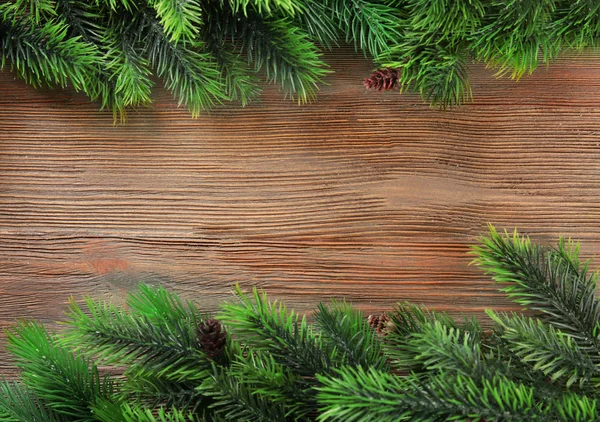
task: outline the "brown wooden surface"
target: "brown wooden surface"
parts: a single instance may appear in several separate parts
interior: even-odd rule
[[[62,91],[35,91],[7,72],[0,73],[0,323],[4,328],[23,317],[52,321],[62,318],[68,296],[92,295],[118,301],[139,281],[160,282],[211,309],[228,297],[232,285],[257,286],[303,311],[330,297],[344,297],[370,312],[389,308],[395,301],[410,300],[453,312],[480,315],[485,307],[511,308],[485,276],[469,264],[468,247],[489,221],[508,230],[516,227],[544,242],[563,234],[581,239],[585,256],[595,256],[600,243],[600,58],[587,55],[559,61],[518,82],[497,79],[480,65],[471,68],[475,104],[446,112],[429,109],[414,95],[364,93],[361,79],[369,73],[369,64],[346,49],[327,56],[335,72],[315,103],[301,108],[283,99],[274,87],[267,88],[261,102],[243,109],[231,105],[194,120],[159,88],[155,107],[131,113],[128,125],[114,127],[110,113],[100,113],[80,95]],[[0,373],[8,370],[6,354],[0,354]]]

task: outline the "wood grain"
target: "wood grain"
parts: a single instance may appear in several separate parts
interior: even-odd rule
[[[378,312],[404,299],[452,312],[480,315],[486,307],[513,309],[479,270],[469,265],[468,248],[490,221],[501,228],[518,228],[540,241],[551,241],[561,234],[582,240],[585,257],[596,256],[600,239],[600,58],[589,54],[560,60],[519,82],[495,79],[491,71],[473,64],[471,77],[475,103],[443,113],[425,106],[415,95],[365,93],[361,81],[370,71],[368,63],[348,50],[339,50],[326,58],[337,73],[328,78],[316,102],[302,108],[283,99],[275,87],[267,87],[260,103],[244,108],[225,106],[194,120],[163,89],[156,89],[156,106],[131,113],[128,125],[114,126],[110,113],[100,113],[80,95],[65,91],[35,91],[8,72],[0,73],[0,325],[7,328],[18,318],[35,318],[49,322],[62,318],[68,297],[88,295],[119,301],[139,282],[163,283],[210,310],[229,297],[231,285],[258,286],[302,312],[331,297],[348,299],[368,312]],[[13,373],[5,353],[0,354],[0,372]]]

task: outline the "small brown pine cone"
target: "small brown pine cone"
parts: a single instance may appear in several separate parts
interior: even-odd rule
[[[367,90],[378,90],[376,91],[392,90],[398,86],[399,74],[399,70],[390,68],[382,68],[384,69],[379,69],[373,72],[370,77],[364,79],[364,85]]]
[[[380,315],[370,315],[367,317],[367,321],[370,326],[378,333],[382,333],[383,332],[390,321],[389,318],[386,313],[384,313]]]
[[[209,319],[199,324],[197,331],[199,343],[206,355],[213,359],[217,358],[223,351],[226,343],[227,335],[219,321],[215,319]]]

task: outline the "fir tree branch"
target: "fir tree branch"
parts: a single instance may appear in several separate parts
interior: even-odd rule
[[[460,42],[475,29],[479,28],[486,13],[486,6],[479,0],[462,1],[446,0],[409,0],[405,7],[410,10],[410,15],[409,20],[405,25],[410,27],[410,31],[419,32],[430,34],[434,38],[438,38],[451,43]],[[424,39],[430,38],[425,35]]]
[[[299,7],[297,3],[298,0],[227,0],[232,10],[236,13],[241,12],[245,15],[247,15],[252,11],[261,15],[269,16],[278,12],[291,16],[294,15]]]
[[[239,100],[243,107],[257,97],[260,91],[257,78],[252,75],[247,63],[235,52],[231,40],[231,33],[235,33],[236,21],[237,19],[235,13],[221,2],[216,0],[202,2],[202,8],[203,23],[200,35],[205,44],[206,51],[214,57],[220,67],[221,72],[224,79],[226,92],[231,101]]]
[[[62,419],[54,412],[42,401],[38,398],[24,385],[16,383],[10,383],[3,380],[0,384],[0,420],[7,422],[61,422]]]
[[[207,46],[207,50],[215,57],[220,68],[221,73],[225,86],[225,92],[229,101],[239,101],[243,108],[257,98],[262,89],[258,86],[258,80],[251,72],[247,64],[237,55],[224,46],[219,50],[213,46]]]
[[[115,11],[121,9],[121,8],[130,11],[136,10],[140,5],[137,0],[95,0],[97,3],[107,5],[111,10]]]
[[[540,371],[554,382],[558,381],[562,383],[568,388],[574,384],[579,384],[580,388],[592,381],[597,385],[599,378],[600,368],[578,347],[571,337],[555,329],[550,325],[544,325],[541,320],[517,315],[499,315],[490,310],[486,313],[501,327],[500,336],[507,341],[507,347],[523,362],[531,365],[532,371]]]
[[[112,111],[114,120],[124,122],[127,118],[126,108],[131,107],[146,106],[151,103],[150,93],[153,85],[148,61],[140,55],[136,48],[134,36],[127,32],[127,22],[131,22],[135,17],[123,7],[118,7],[113,11],[88,3],[71,0],[59,0],[58,9],[61,16],[68,25],[69,36],[77,37],[96,46],[100,58],[96,63],[96,78],[91,78],[86,89],[86,93],[91,99],[100,101],[100,109],[108,109]]]
[[[417,333],[422,333],[429,324],[436,322],[449,327],[456,328],[460,325],[451,317],[445,313],[439,312],[434,310],[430,310],[424,307],[415,305],[408,302],[396,304],[393,311],[388,314],[391,321],[389,335],[401,338]]]
[[[434,379],[428,387],[424,389],[425,396],[440,403],[442,409],[436,409],[436,413],[445,413],[450,416],[474,417],[485,420],[522,421],[544,421],[548,420],[548,410],[533,399],[534,395],[533,388],[518,384],[504,377],[496,376],[479,380],[464,377],[460,375],[445,377],[443,373],[439,378]],[[418,409],[416,414],[422,413],[429,414],[428,410],[422,411]]]
[[[121,33],[112,30],[106,32],[103,38],[103,47],[105,48],[103,70],[111,83],[111,93],[115,101],[112,105],[113,110],[123,113],[127,107],[149,105],[151,101],[151,91],[153,84],[151,78],[150,63],[136,51],[134,43]]]
[[[545,375],[540,372],[532,371],[530,365],[523,363],[510,347],[515,345],[503,338],[498,338],[494,335],[483,342],[481,328],[476,320],[468,320],[461,326],[444,314],[433,313],[410,304],[399,304],[396,312],[391,314],[393,323],[392,329],[388,330],[385,343],[386,355],[393,359],[394,365],[402,371],[409,371],[424,378],[438,377],[440,373],[457,374],[475,379],[488,378],[499,375],[534,389],[537,400],[544,402],[557,395],[554,388],[548,384]]]
[[[287,20],[265,21],[267,31],[258,33],[255,39],[257,43],[255,47],[257,52],[253,57],[256,72],[265,67],[267,80],[274,83],[279,82],[286,96],[291,99],[297,98],[298,103],[306,103],[315,99],[318,86],[324,76],[331,72],[326,69],[327,65],[322,60],[317,48],[310,40],[306,33],[299,28],[293,27]]]
[[[165,289],[163,286],[152,286],[144,284],[138,284],[137,290],[128,294],[126,302],[132,313],[142,317],[147,318],[154,324],[158,324],[163,326],[184,321],[193,327],[197,327],[202,319],[201,313],[197,306],[191,301],[184,302],[178,295]]]
[[[491,2],[488,12],[486,24],[474,31],[471,41],[471,48],[475,53],[477,57],[489,66],[498,68],[498,75],[511,74],[512,79],[518,79],[526,73],[530,74],[537,68],[539,55],[542,53],[545,62],[556,55],[557,47],[549,36],[549,25],[553,18],[555,2],[546,0],[495,0]]]
[[[214,36],[232,43],[238,51],[245,52],[248,62],[253,64],[255,73],[265,68],[268,82],[280,82],[286,96],[293,98],[296,94],[299,102],[306,102],[314,98],[317,84],[327,72],[324,68],[325,64],[321,60],[317,49],[305,33],[299,28],[293,25],[291,20],[279,18],[266,18],[254,12],[240,13],[221,5],[220,12],[213,13],[214,18],[211,24]]]
[[[74,303],[71,310],[71,330],[61,341],[38,325],[23,323],[7,336],[22,372],[23,385],[0,384],[0,418],[10,422],[34,417],[61,422],[71,420],[130,421],[239,420],[278,421],[297,420],[382,421],[436,421],[440,420],[481,421],[598,421],[598,368],[591,348],[582,348],[575,337],[560,330],[548,321],[489,313],[498,328],[491,336],[484,333],[475,319],[459,324],[447,315],[399,303],[386,330],[386,349],[408,376],[399,376],[378,360],[380,353],[370,356],[372,343],[362,314],[344,303],[334,303],[332,307],[320,306],[315,318],[320,332],[294,313],[255,290],[250,298],[237,290],[239,304],[224,304],[222,313],[229,328],[225,331],[216,319],[202,320],[196,306],[161,288],[141,285],[127,300],[128,311],[87,299],[88,316]],[[530,263],[528,271],[495,270],[505,278],[533,274],[536,263],[540,274],[547,274],[545,265],[565,272],[559,279],[570,286],[560,294],[581,300],[596,283],[595,276],[587,276],[589,262],[579,262],[579,245],[561,240],[556,248],[541,248],[518,236],[504,239],[519,246],[509,260],[519,257]],[[96,366],[64,347],[64,343],[97,354],[102,361],[128,366],[123,375],[126,380],[115,390],[109,379],[101,380]],[[219,355],[201,352],[210,349]],[[544,259],[529,260],[534,255]]]
[[[307,322],[305,317],[300,318],[294,311],[288,311],[283,304],[269,301],[265,293],[259,293],[257,289],[253,289],[252,298],[245,295],[237,285],[235,292],[240,304],[224,303],[221,307],[221,311],[217,318],[225,323],[227,327],[233,331],[240,341],[251,346],[256,350],[271,353],[278,363],[289,367],[300,376],[310,379],[317,373],[327,373],[332,366],[332,362],[336,359],[337,353],[325,346],[320,337]]]
[[[101,422],[191,422],[199,420],[191,413],[188,413],[179,409],[173,408],[168,411],[166,407],[161,407],[157,410],[144,407],[136,404],[122,403],[118,405],[111,403],[100,403],[93,408],[95,419]]]
[[[253,63],[255,72],[265,69],[267,82],[280,83],[286,96],[293,99],[296,97],[299,103],[306,103],[315,98],[318,84],[329,71],[325,69],[326,65],[321,59],[321,55],[309,37],[302,29],[291,24],[291,20],[284,18],[265,18],[254,13],[248,13],[247,17],[239,14],[235,19],[225,21],[231,23],[227,31],[240,50],[245,52],[249,63]]]
[[[570,239],[566,239],[562,237],[558,239],[557,246],[551,249],[550,254],[552,258],[565,263],[569,265],[573,274],[577,274],[580,270],[585,273],[589,273],[589,265],[590,261],[586,261],[582,263],[579,259],[580,249],[580,244],[574,242]]]
[[[102,54],[95,45],[84,41],[83,35],[69,36],[68,32],[72,30],[65,23],[50,21],[39,27],[15,19],[11,24],[5,23],[1,31],[2,35],[1,39],[2,67],[10,64],[11,68],[16,67],[17,73],[27,82],[37,87],[43,84],[53,85],[58,84],[63,87],[69,84],[76,90],[83,90],[92,101],[100,99],[102,108],[112,108],[115,114],[124,113],[124,106],[121,100],[115,96],[113,86],[109,81],[109,77],[101,67],[103,60]]]
[[[589,46],[596,47],[600,36],[600,3],[594,0],[581,0],[575,1],[564,0],[557,1],[555,18],[551,24],[551,38],[559,40],[569,48],[581,49]]]
[[[507,233],[502,237],[491,225],[488,237],[480,238],[480,245],[473,248],[473,253],[478,256],[473,262],[484,269],[496,282],[505,284],[501,291],[505,292],[510,299],[523,306],[539,312],[539,317],[573,338],[582,349],[598,363],[600,352],[597,328],[600,324],[600,301],[595,298],[596,282],[596,275],[588,275],[586,266],[579,268],[573,267],[574,257],[561,256],[560,248],[553,250],[534,244],[528,238],[519,236],[516,230],[512,237]]]
[[[70,38],[80,36],[83,41],[94,44],[99,48],[103,35],[106,31],[105,20],[101,9],[87,1],[79,0],[57,0],[57,12],[63,21],[68,25]]]
[[[381,55],[378,59],[382,67],[398,69],[400,74],[398,82],[401,92],[406,91],[418,92],[425,102],[443,109],[464,103],[472,98],[472,93],[468,78],[467,61],[468,57],[461,45],[452,45],[440,39],[425,42],[420,38],[406,37],[391,48],[389,55]]]
[[[568,422],[596,422],[600,421],[600,414],[598,410],[600,404],[597,398],[592,398],[571,393],[567,393],[558,399],[552,402],[552,411],[556,414],[556,420]]]
[[[83,41],[78,37],[68,38],[66,24],[54,21],[49,21],[40,26],[35,25],[16,19],[11,22],[6,18],[3,23],[5,27],[5,32],[0,45],[2,56],[2,69],[9,63],[26,82],[36,87],[46,84],[51,86],[57,84],[63,87],[70,83],[75,90],[86,92],[90,79],[96,78],[96,64],[100,59],[96,47]]]
[[[197,420],[194,415],[177,409],[175,408],[168,410],[164,408],[160,408],[157,412],[151,409],[146,409],[139,407],[126,404],[122,406],[124,410],[123,415],[125,418],[125,422],[180,422],[195,421]]]
[[[227,368],[227,372],[230,377],[245,385],[254,394],[258,395],[275,404],[284,406],[287,415],[293,416],[295,420],[304,419],[308,414],[316,409],[315,391],[310,388],[310,384],[300,377],[287,367],[276,362],[272,355],[259,351],[239,353],[232,361],[231,365]]]
[[[346,36],[346,42],[354,43],[355,47],[376,57],[385,54],[400,36],[398,21],[397,10],[382,3],[363,0],[326,0],[326,4],[330,7],[338,27]]]
[[[408,303],[398,303],[393,312],[389,313],[390,322],[383,346],[385,353],[399,369],[421,372],[425,370],[423,363],[419,358],[420,353],[412,344],[412,340],[417,340],[427,333],[431,333],[435,326],[440,330],[444,329],[459,335],[459,345],[465,336],[459,334],[470,328],[469,335],[472,340],[479,341],[479,328],[471,323],[462,329],[455,320],[443,313],[433,311]]]
[[[176,44],[170,41],[159,22],[150,9],[142,7],[138,12],[139,21],[134,22],[128,31],[137,34],[139,43],[144,46],[144,53],[155,70],[158,77],[163,79],[168,90],[173,92],[180,105],[185,104],[193,116],[197,116],[202,112],[227,99],[226,89],[218,66],[209,54],[200,52],[204,45],[200,41]]]
[[[381,345],[374,330],[369,326],[363,313],[344,302],[338,302],[334,301],[329,308],[320,303],[314,315],[316,324],[321,330],[325,341],[330,342],[332,346],[341,352],[341,362],[351,366],[360,366],[366,369],[370,367],[383,370],[386,366],[386,358],[383,354]]]
[[[239,100],[245,106],[258,92],[255,80],[237,53],[243,50],[256,71],[265,70],[268,81],[280,83],[286,96],[306,102],[314,98],[319,84],[328,72],[315,41],[330,49],[341,38],[374,57],[378,66],[391,68],[400,74],[400,90],[418,92],[425,101],[444,108],[471,100],[467,62],[473,58],[516,78],[533,71],[541,61],[547,62],[566,49],[596,46],[600,37],[600,4],[595,0],[475,0],[463,1],[441,0],[97,0],[6,0],[0,4],[0,30],[3,66],[10,63],[27,82],[37,87],[43,84],[64,86],[69,84],[113,111],[114,117],[124,119],[126,107],[148,104],[150,97],[150,66],[181,104],[186,104],[194,116],[226,100]],[[209,18],[205,13],[208,8],[214,16]]]
[[[107,377],[102,379],[96,366],[91,361],[80,356],[75,355],[69,350],[56,344],[56,339],[43,326],[30,322],[23,322],[7,335],[8,344],[7,348],[16,359],[16,363],[22,372],[22,378],[27,385],[39,399],[43,400],[46,406],[58,414],[68,416],[83,421],[93,421],[90,408],[99,400],[110,400],[114,393],[114,387],[112,381]]]
[[[488,376],[498,375],[506,377],[519,384],[525,385],[533,388],[535,399],[541,403],[548,403],[561,397],[564,393],[564,385],[550,382],[548,377],[541,371],[533,371],[530,364],[522,361],[520,357],[511,349],[515,346],[512,343],[501,337],[502,329],[494,326],[494,330],[482,348],[485,364],[484,371],[481,371],[481,376]],[[586,394],[593,390],[593,386],[587,384],[583,389],[575,387],[571,389],[579,394]]]
[[[0,6],[0,15],[2,15],[4,20],[10,20],[14,23],[19,20],[27,20],[32,24],[39,24],[57,17],[57,14],[55,8],[55,1],[51,0],[5,0]]]
[[[318,421],[338,421],[353,422],[373,420],[380,422],[387,422],[407,420],[406,405],[402,402],[403,394],[413,387],[410,381],[390,374],[386,372],[373,369],[366,370],[360,367],[356,368],[346,367],[340,369],[336,377],[317,376],[321,386],[317,387],[318,392],[317,397],[319,405],[319,412]]]
[[[123,32],[124,27],[123,22],[131,21],[132,17],[131,13],[121,7],[112,11],[102,5],[76,0],[57,0],[57,10],[62,19],[68,26],[68,37],[73,38],[78,38],[96,47],[97,60],[95,64],[95,77],[88,77],[85,92],[92,101],[99,101],[101,110],[107,109],[112,111],[114,120],[126,122],[126,107],[131,106],[147,105],[149,101],[150,90],[152,83],[148,77],[149,72],[147,63],[134,50],[130,34]]]
[[[210,409],[225,420],[241,420],[270,422],[283,421],[287,421],[287,409],[283,403],[274,403],[267,398],[259,394],[254,394],[253,390],[245,383],[240,383],[237,379],[230,376],[227,370],[214,366],[211,376],[204,381],[199,388],[203,394],[212,398],[214,402],[210,407]]]
[[[579,244],[560,238],[556,247],[552,248],[547,252],[553,267],[560,268],[566,267],[563,271],[564,278],[561,282],[561,286],[562,290],[573,289],[572,291],[564,294],[568,295],[571,300],[575,302],[574,306],[579,306],[578,310],[581,314],[581,319],[591,325],[600,319],[600,301],[595,301],[595,293],[597,289],[597,283],[598,273],[589,270],[590,261],[580,262],[579,257],[580,248]],[[597,333],[598,327],[597,322],[594,333]]]
[[[157,375],[155,371],[137,367],[133,367],[125,372],[126,380],[121,387],[120,393],[129,399],[133,399],[137,403],[142,403],[150,408],[163,407],[182,409],[186,409],[193,413],[198,413],[212,402],[198,390],[198,382],[176,381],[171,381],[170,377]],[[204,372],[202,378],[208,377],[210,373]]]
[[[300,0],[299,7],[299,12],[294,15],[293,22],[305,30],[310,37],[316,40],[322,45],[330,49],[334,46],[338,46],[338,42],[341,37],[342,31],[340,23],[333,14],[328,0]]]
[[[484,363],[478,336],[462,330],[444,325],[439,320],[423,326],[423,332],[412,334],[402,346],[394,348],[397,366],[402,369],[422,368],[432,375],[442,371],[457,373],[469,376],[482,376],[484,371]]]
[[[199,26],[202,20],[201,15],[201,6],[198,0],[148,0],[148,3],[153,7],[166,35],[169,37],[169,41],[175,43],[181,40],[193,40],[199,32]]]
[[[320,391],[317,396],[322,410],[318,418],[319,421],[331,420],[348,422],[377,420],[379,422],[410,420],[428,421],[439,420],[472,420],[522,421],[546,420],[547,409],[542,409],[534,402],[531,388],[519,385],[503,377],[494,376],[490,379],[482,379],[478,382],[471,378],[458,375],[447,375],[443,373],[428,383],[423,383],[415,378],[400,378],[385,372],[373,370],[366,371],[361,368],[342,368],[337,378],[317,377],[323,386],[316,389]]]
[[[159,323],[149,315],[129,314],[111,305],[86,299],[86,307],[91,316],[87,315],[73,300],[71,303],[68,323],[71,328],[64,336],[64,341],[75,349],[87,353],[92,353],[102,362],[120,365],[135,365],[150,369],[157,375],[173,381],[189,381],[203,378],[203,372],[210,364],[208,359],[201,349],[196,336],[196,325],[189,320],[182,319]]]

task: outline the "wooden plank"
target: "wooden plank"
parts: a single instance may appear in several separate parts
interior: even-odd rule
[[[428,108],[415,95],[365,93],[361,81],[370,71],[368,63],[347,49],[327,55],[335,71],[315,103],[300,107],[283,99],[274,87],[266,88],[262,101],[245,108],[225,106],[194,120],[162,89],[156,89],[156,106],[131,113],[128,125],[114,126],[110,113],[100,113],[80,95],[65,91],[35,91],[7,72],[0,73],[0,326],[9,327],[17,318],[61,319],[69,296],[91,295],[117,301],[138,282],[162,283],[210,310],[229,297],[231,285],[256,286],[304,311],[331,297],[344,297],[369,312],[378,312],[403,299],[453,312],[480,315],[489,306],[513,310],[484,275],[469,264],[468,248],[489,222],[529,233],[537,240],[549,242],[561,234],[583,240],[584,255],[592,257],[600,244],[600,58],[590,55],[561,60],[521,81],[496,80],[490,71],[474,64],[471,75],[475,101],[472,105],[444,112]],[[0,372],[11,371],[5,354],[0,354]]]

